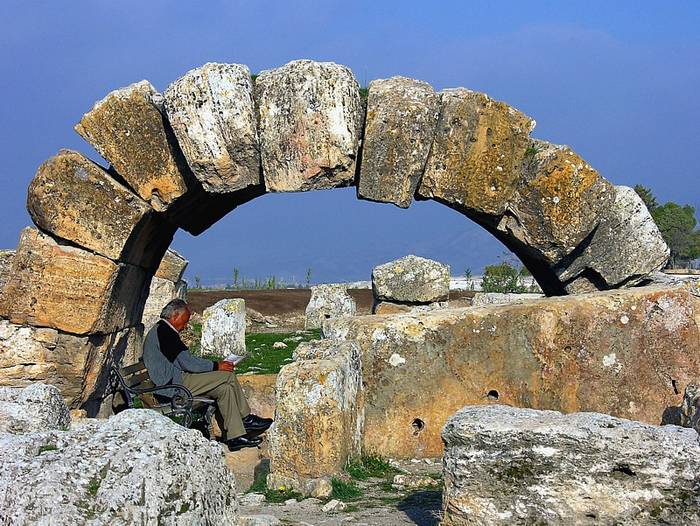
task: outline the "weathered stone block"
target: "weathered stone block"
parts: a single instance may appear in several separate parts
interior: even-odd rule
[[[253,97],[253,85],[250,72],[246,65],[209,63],[190,71],[170,85],[164,94],[167,116],[184,155],[194,174],[207,192],[226,193],[240,190],[248,186],[261,184],[261,170],[257,128],[257,118]]]
[[[54,328],[73,334],[107,333],[138,324],[145,295],[148,276],[142,268],[131,265],[116,263],[109,259],[71,246],[61,245],[50,237],[32,228],[27,228],[22,233],[10,276],[0,297],[0,315],[15,323]]]
[[[392,203],[403,208],[409,208],[423,173],[433,139],[439,111],[439,98],[430,85],[424,82],[403,77],[393,77],[389,79],[374,80],[370,83],[369,88],[363,145],[362,161],[358,186],[358,196],[370,200]]]
[[[226,467],[220,446],[152,411],[140,410],[127,410],[107,420],[97,420],[77,426],[75,430],[66,432],[55,431],[22,435],[0,435],[0,448],[3,468],[0,474],[0,492],[3,496],[3,514],[13,524],[50,524],[60,526],[150,524],[157,518],[161,523],[174,525],[233,526],[237,524],[238,509],[235,480]]]
[[[312,492],[319,479],[326,478],[342,471],[349,457],[359,454],[362,429],[362,376],[359,349],[354,342],[321,341],[300,344],[294,356],[297,361],[283,367],[278,376],[276,385],[277,405],[275,412],[275,422],[268,433],[271,470],[268,480],[268,487],[285,486],[308,494]]]
[[[375,299],[397,302],[418,303],[429,303],[446,299],[449,294],[449,285],[450,275],[449,266],[429,259],[408,255],[400,259],[377,266],[372,270],[372,283]]]
[[[42,164],[29,187],[27,206],[34,223],[42,230],[109,258],[154,269],[172,238],[176,228],[165,221],[144,201],[113,179],[111,175],[81,154],[70,150],[61,150],[58,154]]]
[[[0,387],[0,433],[19,433],[40,432],[52,430],[64,430],[69,428],[71,420],[68,408],[57,387],[37,383],[33,383],[24,388],[16,388]]]
[[[176,298],[186,300],[186,287],[182,281],[175,283],[169,280],[156,277],[152,277],[148,297],[145,302],[141,322],[148,330],[159,320],[163,308],[172,300]]]
[[[15,250],[0,250],[0,294],[2,294],[2,290],[10,274],[11,270],[12,262],[14,258],[15,254]]]
[[[565,525],[582,524],[696,524],[700,521],[700,512],[695,504],[700,498],[700,448],[695,431],[672,426],[652,426],[595,413],[578,413],[567,415],[551,411],[540,411],[502,406],[464,408],[449,419],[442,433],[445,444],[443,509],[443,524],[450,526],[480,524],[498,525],[529,524]]]
[[[245,342],[245,300],[238,298],[221,300],[204,310],[202,318],[202,327],[201,346],[202,352],[226,356],[232,353],[240,355],[246,351]]]
[[[75,127],[76,131],[102,155],[135,191],[157,211],[163,211],[169,208],[176,200],[187,192],[185,173],[187,169],[178,146],[163,116],[163,98],[147,80],[111,92],[94,106]]]
[[[598,172],[568,147],[550,144],[543,141],[532,141],[526,153],[524,164],[524,180],[518,185],[517,190],[510,198],[508,213],[502,217],[497,226],[497,230],[511,236],[537,253],[540,259],[551,265],[556,264],[582,244],[595,229],[604,211],[611,207],[615,198],[613,186],[600,176]]]
[[[277,377],[277,374],[244,374],[237,377],[245,395],[252,412],[257,415],[264,417],[273,418],[275,410],[276,400],[275,386]]]
[[[181,280],[188,263],[188,262],[181,254],[169,248],[165,253],[155,273],[155,277],[171,281],[175,283]]]
[[[540,299],[525,303],[460,309],[442,309],[424,313],[355,317],[330,321],[324,325],[324,336],[358,342],[361,348],[366,403],[363,451],[378,451],[391,458],[440,457],[443,448],[438,431],[450,415],[463,406],[497,401],[509,405],[570,412],[591,411],[658,424],[679,410],[683,387],[700,377],[700,299],[684,288],[654,286],[595,293],[579,296]]]
[[[255,97],[259,112],[259,130],[263,173],[267,191],[289,192],[331,188],[353,184],[363,117],[358,84],[350,70],[334,63],[297,60],[279,68],[261,72],[255,82]]]
[[[568,281],[578,276],[593,273],[594,278],[602,280],[605,287],[616,287],[624,284],[629,286],[638,283],[663,267],[668,259],[670,252],[656,224],[643,201],[633,189],[625,186],[613,186],[613,198],[609,208],[602,211],[598,218],[598,225],[590,241],[583,250],[559,275],[561,281]],[[590,287],[590,291],[601,287]],[[578,292],[571,290],[567,287],[568,292]]]
[[[499,305],[526,302],[545,297],[541,294],[535,294],[525,293],[521,294],[515,293],[494,293],[476,292],[473,298],[471,305],[475,307],[479,307],[489,305]]]
[[[346,316],[353,316],[356,312],[356,304],[354,300],[347,291],[347,286],[342,284],[324,284],[311,287],[311,298],[305,310],[305,329],[316,329],[320,328],[325,320]]]
[[[112,334],[80,337],[62,333],[53,329],[28,327],[13,324],[5,320],[0,320],[0,386],[25,387],[36,381],[56,386],[71,408],[84,407],[91,416],[109,411],[109,401],[105,401],[111,365],[120,366],[135,363],[140,357],[143,328],[139,326]]]
[[[522,176],[522,166],[529,144],[529,134],[535,126],[535,121],[504,103],[495,101],[484,94],[461,88],[444,90],[440,94],[440,114],[434,139],[421,184],[418,191],[421,196],[435,199],[459,210],[494,215],[503,214]]]

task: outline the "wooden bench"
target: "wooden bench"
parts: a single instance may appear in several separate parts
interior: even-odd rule
[[[113,367],[112,372],[114,380],[114,391],[122,394],[127,408],[145,408],[157,411],[169,417],[185,427],[198,429],[209,439],[212,434],[212,418],[216,409],[216,401],[210,398],[195,396],[185,386],[178,384],[172,384],[157,386],[151,381],[143,360],[134,364],[120,368]],[[174,390],[173,394],[168,394],[167,390]]]

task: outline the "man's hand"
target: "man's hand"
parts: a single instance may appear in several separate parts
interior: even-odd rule
[[[232,362],[224,361],[220,361],[218,362],[217,363],[217,370],[220,371],[233,372],[235,368],[235,366]]]

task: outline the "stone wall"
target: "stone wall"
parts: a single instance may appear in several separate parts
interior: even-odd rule
[[[377,452],[394,458],[439,457],[443,449],[439,431],[449,416],[465,405],[496,403],[569,412],[594,411],[654,424],[676,420],[684,386],[700,377],[700,298],[686,285],[671,287],[655,286],[566,297],[541,299],[510,305],[498,305],[381,316],[367,316],[326,322],[324,336],[358,342],[361,348],[365,396],[364,452]]]

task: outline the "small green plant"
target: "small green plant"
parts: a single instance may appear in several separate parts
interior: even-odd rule
[[[472,272],[471,268],[467,267],[465,270],[464,274],[466,279],[469,280],[472,278]]]
[[[101,483],[101,479],[99,477],[95,477],[89,482],[88,487],[87,489],[91,496],[96,496],[99,489]]]
[[[132,402],[133,406],[133,408],[138,409],[143,409],[145,406],[144,402],[140,397],[136,396],[137,397],[134,397]]]
[[[360,480],[366,480],[371,477],[378,478],[382,478],[394,473],[398,473],[397,469],[390,465],[388,461],[382,457],[377,455],[366,455],[359,458],[351,459],[346,466],[346,472],[355,479]]]
[[[526,150],[525,152],[525,156],[531,158],[535,156],[539,151],[538,147],[533,146],[529,146]]]
[[[353,482],[346,482],[337,478],[333,478],[331,481],[332,489],[331,498],[344,501],[349,500],[354,500],[358,498],[362,495],[362,490]]]
[[[54,451],[58,450],[57,446],[53,444],[47,444],[39,447],[39,454],[41,454],[45,452]]]
[[[367,87],[363,87],[359,90],[360,92],[360,96],[362,100],[367,100],[368,98],[369,88]]]
[[[274,503],[281,503],[286,501],[290,499],[303,500],[304,496],[284,486],[282,486],[276,489],[267,489],[263,492],[265,496],[267,502]]]
[[[482,290],[485,292],[508,293],[524,293],[528,291],[527,287],[523,283],[523,275],[522,270],[515,267],[506,261],[495,265],[487,265],[485,268],[482,283]]]

